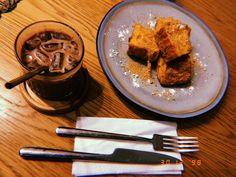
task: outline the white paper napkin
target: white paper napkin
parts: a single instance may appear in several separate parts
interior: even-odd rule
[[[170,122],[160,121],[144,120],[134,119],[118,118],[84,117],[79,117],[76,123],[76,127],[79,128],[116,133],[124,134],[135,135],[151,138],[154,133],[169,135],[177,135],[176,129],[177,127],[176,123]],[[141,165],[110,163],[101,162],[83,161],[73,161],[72,170],[72,174],[75,176],[85,176],[100,175],[123,174],[154,174],[152,175],[161,174],[175,174],[180,175],[183,168],[183,164],[165,165]],[[115,148],[123,148],[156,152],[172,156],[177,158],[181,160],[181,156],[180,153],[172,152],[154,151],[152,144],[140,142],[126,141],[119,140],[99,139],[91,138],[75,137],[74,150],[76,151],[89,152],[94,153],[109,154],[113,152]]]

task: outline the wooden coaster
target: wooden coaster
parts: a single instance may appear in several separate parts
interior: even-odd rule
[[[89,82],[89,77],[88,72],[86,68],[83,68],[83,78],[79,81],[81,86],[77,91],[77,92],[72,95],[65,100],[61,101],[54,101],[48,100],[41,98],[34,93],[30,88],[26,82],[20,85],[20,90],[24,98],[31,107],[40,112],[46,114],[60,114],[67,113],[72,111],[83,103],[85,97],[88,90]]]

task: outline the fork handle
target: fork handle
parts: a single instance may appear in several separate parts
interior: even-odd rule
[[[151,139],[143,137],[128,135],[123,134],[113,133],[98,131],[84,129],[80,129],[65,127],[58,127],[56,130],[56,134],[60,136],[66,136],[73,137],[77,136],[82,137],[102,138],[107,139],[126,140],[136,141],[140,141],[151,142]]]

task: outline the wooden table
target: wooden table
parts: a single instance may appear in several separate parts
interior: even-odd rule
[[[96,50],[96,36],[99,25],[104,16],[108,11],[112,7],[120,1],[118,0],[79,0],[81,1],[74,0],[66,1],[58,0],[52,1],[48,0],[40,1],[36,1],[24,0],[19,3],[16,9],[9,13],[3,14],[0,20],[0,87],[0,177],[23,176],[51,176],[60,177],[71,176],[71,163],[55,162],[27,161],[21,158],[18,154],[19,149],[24,146],[40,146],[67,149],[73,149],[73,138],[61,138],[55,135],[55,128],[59,126],[66,126],[75,127],[76,112],[58,116],[50,116],[39,113],[30,107],[23,98],[18,87],[8,91],[4,86],[5,82],[17,77],[20,73],[20,67],[15,58],[13,45],[16,37],[20,30],[27,25],[40,20],[54,20],[61,21],[73,27],[82,35],[85,45],[85,49],[84,62],[87,67],[91,77],[90,87],[86,102],[77,110],[82,116],[128,117],[142,119],[162,119],[162,116],[147,114],[136,109],[118,95],[107,79],[100,66]],[[178,134],[185,136],[198,136],[200,139],[200,144],[201,152],[189,155],[183,155],[185,170],[182,176],[234,176],[236,168],[235,154],[236,140],[235,136],[236,98],[236,54],[235,50],[236,46],[236,1],[225,1],[217,0],[201,1],[195,0],[191,1],[185,0],[178,0],[178,4],[191,11],[201,18],[213,31],[221,44],[224,50],[228,60],[230,71],[230,81],[228,90],[222,103],[209,114],[192,119],[178,121]]]

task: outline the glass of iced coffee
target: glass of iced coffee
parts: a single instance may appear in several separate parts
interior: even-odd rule
[[[82,71],[82,62],[84,51],[84,47],[83,42],[81,37],[74,29],[67,25],[63,23],[54,21],[41,21],[32,24],[24,28],[19,34],[15,42],[15,48],[16,56],[18,60],[21,65],[24,72],[36,69],[43,66],[47,67],[46,71],[42,72],[42,73],[35,76],[27,81],[28,85],[35,94],[42,98],[50,100],[61,100],[66,98],[72,95],[81,86],[79,80],[81,79]]]

